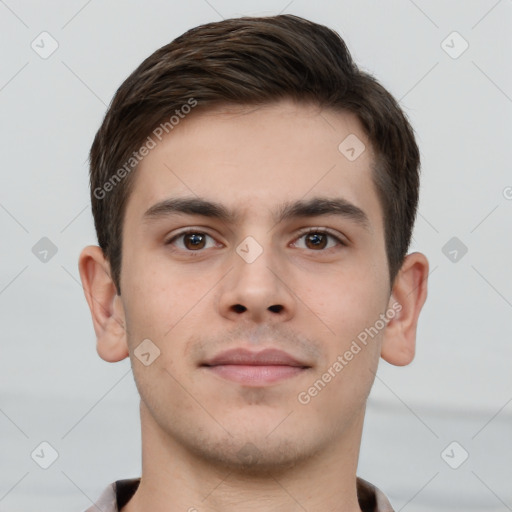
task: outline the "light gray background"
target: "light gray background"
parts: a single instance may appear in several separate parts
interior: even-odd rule
[[[89,202],[87,156],[94,134],[117,87],[145,57],[192,26],[233,16],[293,13],[327,25],[341,33],[359,65],[374,74],[400,101],[416,131],[422,154],[422,186],[420,208],[411,250],[424,251],[430,262],[429,296],[420,319],[416,360],[409,367],[397,368],[382,362],[369,403],[358,474],[386,491],[397,511],[512,511],[512,326],[511,220],[512,216],[511,130],[512,108],[511,0],[435,1],[232,1],[225,0],[157,1],[0,1],[1,64],[0,69],[1,166],[0,211],[1,232],[0,309],[2,332],[0,366],[0,511],[83,511],[112,480],[140,475],[140,434],[137,393],[128,360],[114,364],[104,363],[96,354],[94,333],[76,266],[81,247],[96,242]],[[30,456],[43,440],[51,444],[60,456],[48,469],[41,469]],[[42,59],[30,46],[43,30],[49,32],[60,46],[48,59]],[[31,250],[43,236],[54,242],[59,251],[44,263]],[[469,250],[454,263],[443,252],[443,247],[454,236]],[[456,59],[447,54],[461,51],[463,41],[449,34],[456,30],[470,47]],[[453,440],[460,444],[445,457],[440,454]],[[465,449],[470,457],[457,469],[450,468],[461,460]]]

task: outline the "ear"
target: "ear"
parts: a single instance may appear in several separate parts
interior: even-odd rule
[[[429,265],[427,259],[423,254],[416,252],[406,256],[401,268],[396,277],[388,305],[388,312],[395,311],[395,316],[389,315],[390,319],[384,331],[381,352],[381,357],[389,363],[394,365],[401,366],[407,365],[413,360],[415,353],[416,333],[418,318],[427,296],[427,282]]]
[[[111,277],[110,266],[99,246],[87,246],[82,251],[79,258],[79,271],[86,299],[90,309],[97,340],[97,351],[101,358],[109,362],[116,362],[125,358],[129,355],[125,325],[125,316],[121,298],[117,293],[116,287]]]

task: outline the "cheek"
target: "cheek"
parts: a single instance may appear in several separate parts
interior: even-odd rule
[[[330,393],[332,399],[342,403],[356,403],[360,400],[364,400],[368,396],[378,364],[382,337],[386,323],[381,320],[381,315],[385,312],[387,305],[387,288],[381,275],[364,269],[359,271],[355,270],[346,276],[343,289],[336,290],[328,310],[334,335],[335,341],[329,349],[329,361],[326,370],[330,369],[336,376],[332,381],[335,385],[330,385]]]
[[[331,272],[324,275],[316,275],[308,280],[308,285],[303,287],[300,295],[307,298],[306,304],[329,326],[331,336],[342,344],[348,340],[358,335],[361,330],[374,324],[387,304],[387,290],[381,275],[375,272],[369,272],[367,268],[350,267],[335,273]]]
[[[203,279],[198,279],[196,275],[182,271],[178,272],[163,258],[154,258],[150,263],[132,258],[126,265],[125,280],[123,284],[125,293],[125,309],[130,336],[153,336],[157,339],[166,338],[168,334],[199,302],[210,286],[209,281],[214,279],[213,275],[207,276]]]
[[[310,383],[311,396],[319,396],[312,401],[318,409],[318,414],[327,414],[331,416],[349,416],[367,400],[378,364],[383,331],[374,327],[385,307],[385,302],[372,286],[365,286],[365,282],[361,279],[354,282],[350,292],[344,293],[338,290],[332,290],[328,298],[325,293],[319,297],[321,307],[319,309],[322,320],[332,331],[325,337],[323,346],[324,356]],[[308,389],[303,389],[303,391],[309,394]]]
[[[374,273],[353,269],[339,274],[333,279],[317,282],[318,286],[307,291],[316,302],[313,309],[329,328],[324,347],[325,358],[319,367],[316,377],[322,381],[317,384],[321,388],[325,382],[327,388],[322,393],[323,398],[317,402],[326,404],[331,400],[338,404],[358,404],[368,396],[380,356],[380,348],[383,331],[383,322],[379,320],[387,305],[386,289],[381,278],[377,279]]]

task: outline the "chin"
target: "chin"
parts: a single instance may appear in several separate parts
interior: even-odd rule
[[[272,439],[259,436],[259,441],[249,436],[239,436],[231,438],[227,443],[225,439],[203,445],[200,449],[195,445],[194,452],[204,460],[224,471],[234,472],[252,477],[261,476],[277,475],[290,469],[311,458],[315,454],[306,447],[301,436],[297,436],[296,441],[291,441],[289,437]],[[236,441],[236,439],[242,439],[245,437],[245,441]]]

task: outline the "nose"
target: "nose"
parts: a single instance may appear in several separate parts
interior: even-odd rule
[[[278,261],[278,256],[273,254],[270,247],[255,246],[253,239],[253,243],[245,246],[247,250],[244,255],[242,243],[239,251],[233,253],[233,267],[221,284],[218,306],[221,315],[231,320],[238,320],[242,319],[258,323],[265,322],[287,321],[295,315],[296,300],[287,276],[283,261]],[[255,254],[259,254],[254,260]]]

